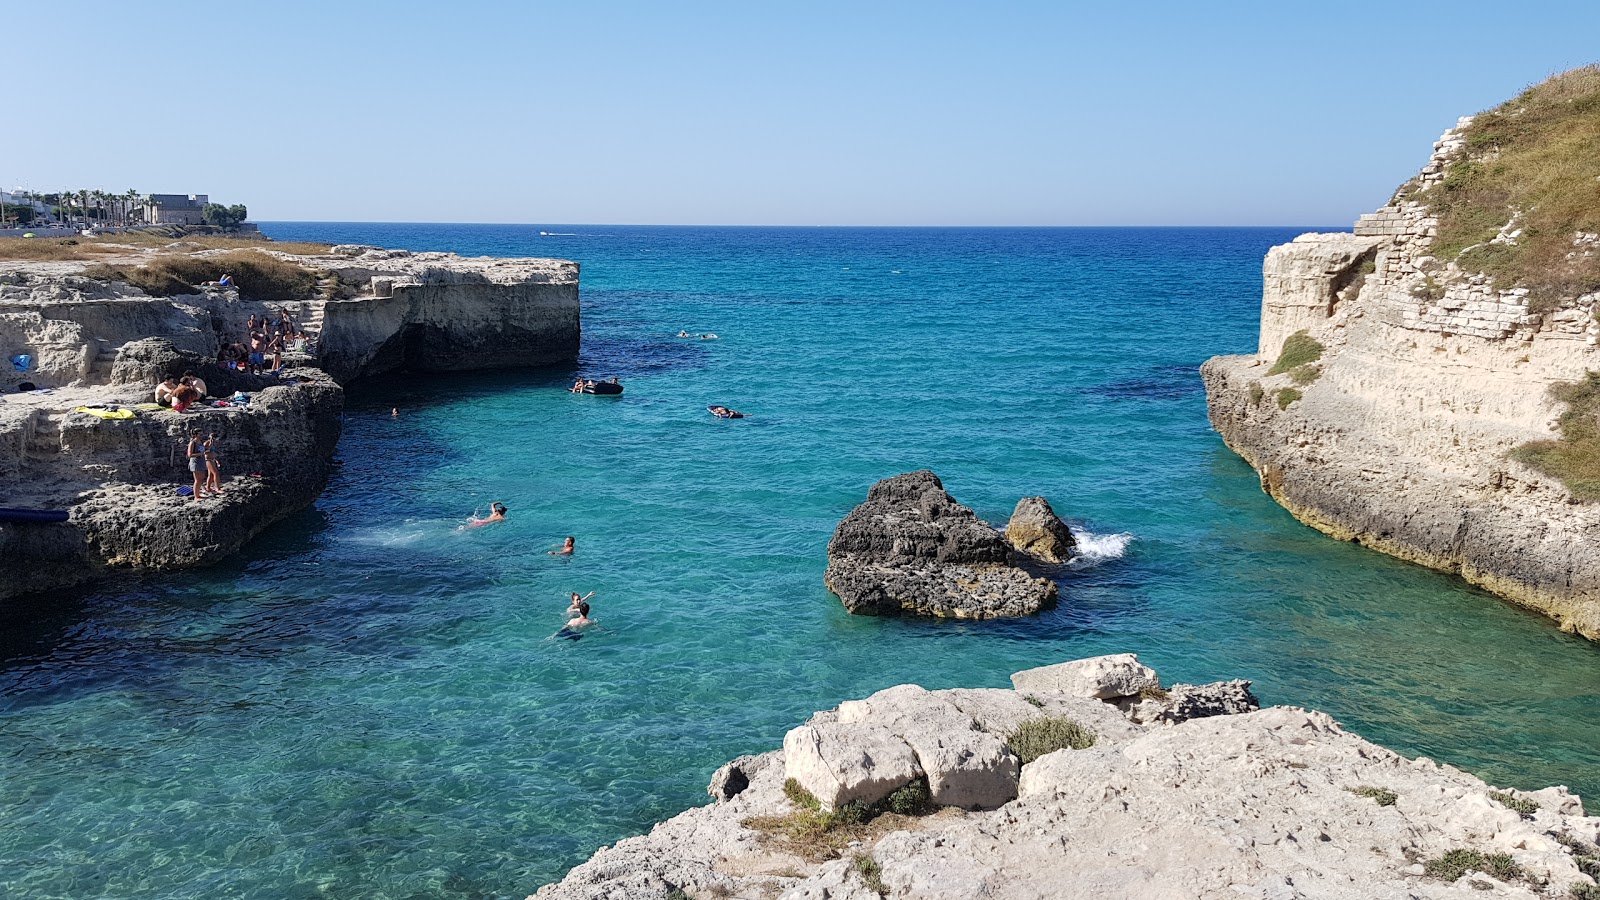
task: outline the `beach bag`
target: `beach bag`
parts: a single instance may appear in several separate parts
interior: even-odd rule
[[[9,358],[16,372],[21,373],[26,373],[31,366],[32,360],[31,355],[25,354],[19,354]]]

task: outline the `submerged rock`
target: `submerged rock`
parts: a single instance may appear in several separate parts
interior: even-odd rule
[[[1042,497],[1027,497],[1019,501],[1006,527],[1005,538],[1014,549],[1049,563],[1061,563],[1070,559],[1076,543],[1067,524],[1058,517],[1046,499]]]
[[[947,494],[933,472],[922,470],[882,480],[871,488],[867,499],[840,522],[830,543],[825,582],[851,613],[870,615],[915,614],[963,618],[985,618],[1028,615],[1054,604],[1058,596],[1055,583],[1032,575],[1013,564],[1011,548],[997,531]]]

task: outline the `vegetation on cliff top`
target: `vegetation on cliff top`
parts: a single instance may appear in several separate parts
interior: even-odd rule
[[[171,253],[188,253],[201,250],[226,250],[267,249],[295,255],[322,255],[328,252],[331,244],[311,242],[279,242],[260,236],[248,237],[229,235],[189,235],[176,239],[169,234],[158,232],[128,232],[97,237],[34,238],[8,237],[0,238],[0,260],[39,261],[77,261],[94,260],[115,255],[129,255],[148,249]]]
[[[1589,371],[1580,382],[1554,384],[1550,389],[1551,397],[1569,405],[1558,421],[1561,437],[1557,440],[1538,441],[1520,446],[1511,452],[1512,458],[1562,481],[1575,498],[1590,502],[1600,500],[1600,372]]]
[[[135,286],[154,296],[174,296],[193,293],[198,286],[219,280],[223,274],[230,274],[244,297],[260,301],[288,301],[309,299],[318,282],[316,274],[305,268],[255,250],[243,250],[211,256],[179,254],[158,256],[143,266],[95,265],[83,272],[88,277],[106,281],[121,281]]]
[[[1438,234],[1432,246],[1440,260],[1455,260],[1464,270],[1489,274],[1497,288],[1527,287],[1531,310],[1548,311],[1570,299],[1600,288],[1600,244],[1577,245],[1578,235],[1600,233],[1600,65],[1591,65],[1560,74],[1527,89],[1512,100],[1476,116],[1464,132],[1465,147],[1447,169],[1444,181],[1411,195],[1438,218]],[[1515,236],[1511,241],[1492,242],[1504,229]]]

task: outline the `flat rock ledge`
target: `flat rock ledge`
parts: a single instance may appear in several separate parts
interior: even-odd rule
[[[737,758],[717,771],[708,790],[716,801],[658,824],[649,833],[602,848],[559,882],[539,889],[529,900],[666,900],[670,898],[778,898],[782,900],[1122,898],[1557,898],[1594,883],[1577,859],[1599,852],[1600,824],[1565,787],[1498,793],[1476,777],[1425,758],[1407,759],[1346,731],[1326,714],[1293,707],[1257,708],[1246,681],[1162,689],[1154,672],[1123,653],[1014,674],[1015,689],[937,690],[904,684],[814,715],[787,735],[782,750]],[[760,827],[762,818],[796,815],[793,787],[804,787],[826,808],[870,806],[901,786],[925,783],[938,810],[917,815],[883,815],[844,846],[811,853]],[[1091,747],[1043,753],[1024,765],[1012,746],[1019,725],[1047,717],[1068,717],[1095,735]],[[1498,867],[1499,878],[1468,864],[1449,881],[1426,864],[1454,851],[1506,856],[1519,874]]]
[[[1000,533],[950,496],[934,472],[922,470],[881,480],[870,489],[867,500],[850,512],[839,524],[829,545],[825,583],[852,614],[891,616],[901,614],[980,619],[1031,615],[1056,603],[1058,590],[1055,582],[1035,576],[1016,564],[1013,550]]]

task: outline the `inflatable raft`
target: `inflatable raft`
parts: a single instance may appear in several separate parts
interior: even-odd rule
[[[65,510],[47,510],[12,508],[0,508],[0,522],[38,524],[59,523],[68,521],[69,513]]]

